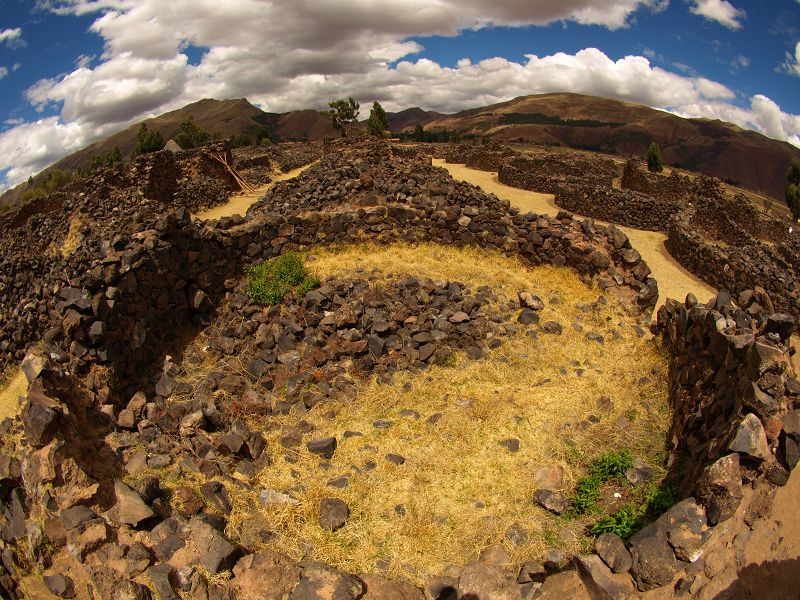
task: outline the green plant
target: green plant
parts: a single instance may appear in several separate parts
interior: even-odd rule
[[[647,156],[648,170],[651,172],[655,172],[659,173],[663,171],[663,161],[659,145],[655,141],[651,142],[647,152]]]
[[[621,479],[624,475],[625,471],[633,465],[633,457],[628,450],[607,452],[596,459],[588,466],[589,475],[579,480],[574,493],[570,499],[570,506],[566,516],[575,517],[590,512],[597,512],[597,503],[602,485],[609,481]]]
[[[800,219],[800,161],[793,159],[790,167],[787,173],[787,178],[786,199],[792,213],[794,219]]]
[[[308,274],[304,266],[300,255],[296,253],[289,253],[249,267],[246,271],[248,278],[248,290],[253,301],[259,304],[279,304],[286,295],[293,291],[299,296],[303,296],[309,291],[319,286],[320,282],[317,278]]]
[[[330,110],[321,111],[321,115],[331,118],[333,126],[340,133],[343,138],[347,137],[351,125],[357,122],[360,106],[351,96],[346,99],[340,99],[335,101],[329,102]]]
[[[192,115],[181,121],[179,133],[175,136],[175,142],[184,150],[195,148],[203,145],[207,143],[211,140],[212,135],[195,124]]]
[[[384,132],[388,127],[389,123],[387,114],[378,101],[375,101],[371,109],[367,125],[367,130],[370,135],[377,137],[384,137]]]
[[[145,123],[142,123],[137,134],[137,143],[132,152],[131,158],[135,158],[140,155],[158,151],[164,148],[165,142],[161,133],[156,130],[150,130]]]
[[[671,488],[665,484],[660,486],[653,482],[639,487],[633,500],[619,509],[614,513],[598,519],[590,529],[591,534],[597,536],[608,532],[613,533],[623,539],[627,539],[668,510],[674,503],[674,498]]]

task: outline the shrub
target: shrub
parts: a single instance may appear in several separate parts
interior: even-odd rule
[[[309,291],[319,286],[320,282],[317,278],[308,274],[304,266],[300,255],[296,253],[288,253],[282,256],[248,267],[246,271],[248,278],[248,289],[251,299],[258,304],[271,305],[280,303],[288,293],[293,292],[299,297],[303,296]]]
[[[790,167],[787,173],[787,178],[786,199],[792,213],[794,219],[800,219],[800,161],[793,159]]]
[[[132,152],[131,158],[135,158],[140,155],[158,151],[164,148],[165,142],[161,133],[156,130],[150,130],[145,123],[142,123],[137,134],[137,143]]]
[[[663,162],[660,147],[654,140],[650,145],[647,152],[647,156],[648,170],[651,172],[655,172],[659,173],[663,171]]]

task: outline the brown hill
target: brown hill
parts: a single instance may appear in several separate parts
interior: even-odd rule
[[[614,154],[643,156],[652,139],[660,145],[666,164],[711,175],[738,186],[783,200],[785,187],[785,174],[793,158],[800,158],[800,149],[788,144],[722,121],[702,119],[686,119],[641,105],[611,99],[572,94],[544,94],[523,97],[490,106],[467,110],[429,122],[425,127],[432,131],[448,129],[466,135],[486,135],[498,140],[520,141],[585,149]]]
[[[244,99],[222,100],[204,99],[181,108],[143,121],[151,129],[159,130],[165,140],[169,140],[177,135],[182,121],[191,116],[199,127],[223,138],[244,134],[261,124],[265,124],[265,113]],[[52,168],[74,170],[80,167],[86,170],[94,156],[104,156],[118,147],[124,159],[129,157],[136,143],[141,121],[105,139],[94,143],[60,160],[44,170],[33,179],[35,183]],[[14,203],[29,186],[26,182],[0,195],[0,207]]]
[[[572,147],[620,155],[644,155],[652,139],[660,144],[665,162],[670,165],[715,176],[727,182],[783,201],[786,171],[792,158],[800,158],[800,149],[728,123],[703,119],[686,119],[641,105],[611,99],[573,94],[562,93],[526,96],[494,105],[466,110],[452,115],[445,115],[416,107],[389,114],[389,129],[394,132],[411,131],[419,123],[431,131],[457,131],[463,135],[485,135],[500,140]],[[302,110],[281,114],[264,112],[243,99],[221,101],[206,99],[144,122],[168,139],[177,135],[181,121],[191,115],[200,127],[223,138],[249,133],[257,126],[266,126],[278,140],[317,140],[338,135],[328,119],[313,110]],[[139,122],[105,140],[98,141],[52,165],[64,169],[86,168],[94,155],[103,156],[118,146],[124,157],[128,157],[136,141]],[[22,184],[0,196],[0,206],[13,203],[28,185]],[[363,130],[366,124],[364,120],[353,127],[355,131]]]

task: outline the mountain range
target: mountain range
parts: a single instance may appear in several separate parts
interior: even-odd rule
[[[644,156],[651,140],[660,144],[665,164],[717,177],[728,183],[783,201],[786,182],[785,175],[793,157],[800,159],[800,149],[726,122],[704,119],[688,119],[641,105],[611,99],[567,93],[526,96],[488,106],[475,108],[448,115],[415,107],[389,114],[389,130],[394,133],[410,132],[419,124],[431,132],[456,132],[460,137],[485,136],[495,140],[570,147],[625,156],[630,155]],[[316,140],[337,135],[328,118],[313,110],[299,110],[281,114],[264,112],[244,99],[222,100],[205,99],[145,121],[149,128],[159,130],[166,141],[176,136],[182,121],[191,115],[198,126],[223,138],[246,135],[266,127],[274,139],[283,141]],[[104,156],[118,146],[123,156],[129,156],[135,145],[140,122],[62,159],[50,167],[64,169],[87,168],[94,156]],[[0,206],[13,203],[28,186],[26,182],[0,196]],[[354,128],[365,129],[364,120]]]

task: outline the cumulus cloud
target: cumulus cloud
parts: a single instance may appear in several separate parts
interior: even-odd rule
[[[8,29],[0,29],[0,44],[4,43],[13,48],[27,45],[22,37],[22,28],[10,28]]]
[[[8,72],[9,72],[8,68],[0,66],[0,79],[2,79],[7,76]]]
[[[788,52],[786,53],[786,57],[782,67],[783,70],[791,75],[800,76],[800,42],[798,42],[795,48],[795,52],[794,56]],[[800,0],[797,1],[800,3]]]
[[[426,109],[452,112],[528,94],[565,91],[606,96],[640,103],[686,115],[721,118],[789,140],[796,139],[800,128],[792,115],[769,116],[769,107],[761,100],[744,109],[734,106],[735,93],[725,86],[691,72],[679,74],[654,65],[644,56],[628,56],[615,60],[593,47],[572,54],[528,55],[520,62],[495,57],[475,63],[465,59],[452,68],[415,55],[423,49],[411,36],[456,35],[461,31],[489,26],[520,26],[566,20],[614,28],[625,27],[637,10],[663,10],[667,0],[477,0],[386,0],[381,3],[347,0],[171,0],[42,0],[39,7],[64,14],[97,14],[91,29],[104,39],[103,55],[92,61],[81,57],[71,73],[39,81],[25,92],[27,100],[39,110],[56,107],[60,116],[14,126],[0,133],[0,172],[9,168],[4,185],[13,185],[56,159],[143,118],[171,110],[200,99],[245,97],[265,110],[280,112],[301,108],[324,108],[331,98],[352,95],[363,103],[377,99],[390,111],[420,105]],[[189,46],[204,49],[198,64],[191,64],[183,50]]]
[[[692,0],[690,8],[690,12],[697,15],[702,16],[707,19],[715,21],[732,30],[736,30],[742,27],[740,21],[746,17],[745,11],[736,8],[726,0]]]

